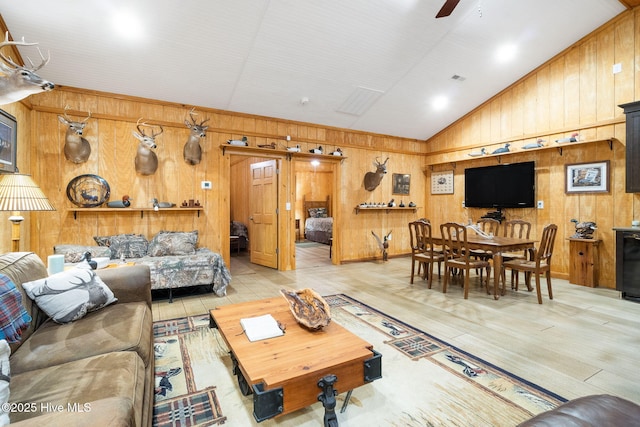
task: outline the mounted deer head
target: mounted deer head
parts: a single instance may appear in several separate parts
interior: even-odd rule
[[[185,124],[191,131],[190,135],[184,146],[183,155],[185,162],[191,165],[195,165],[201,163],[202,150],[200,144],[200,139],[206,137],[206,131],[209,127],[203,125],[210,119],[206,119],[199,124],[197,124],[194,116],[196,115],[194,112],[195,108],[192,108],[189,114],[191,121],[185,119]]]
[[[2,48],[9,46],[30,46],[37,45],[37,43],[26,43],[23,38],[22,42],[9,41],[9,34],[7,30],[4,41],[0,45],[0,72],[5,75],[0,76],[0,105],[8,104],[25,98],[32,94],[48,91],[54,89],[54,84],[41,78],[35,73],[49,62],[50,58],[45,59],[40,50],[38,49],[41,59],[40,65],[35,66],[31,60],[27,58],[31,65],[31,69],[16,63],[8,56],[1,52]]]
[[[86,123],[91,116],[90,112],[84,120],[80,121],[74,121],[67,115],[68,105],[64,109],[64,116],[58,115],[59,121],[67,126],[67,129],[65,137],[64,154],[67,160],[77,164],[82,163],[87,161],[91,153],[91,147],[88,141],[82,137]]]
[[[138,132],[133,131],[133,136],[140,141],[135,158],[135,166],[136,172],[142,175],[151,175],[156,172],[158,165],[158,159],[156,153],[151,150],[156,148],[155,138],[159,135],[163,133],[163,128],[159,125],[160,130],[158,133],[152,132],[151,136],[146,135],[140,126],[153,126],[146,123],[139,123],[142,119],[141,117],[137,122],[137,128]]]
[[[386,168],[386,164],[389,159],[388,157],[384,163],[380,163],[376,157],[376,161],[372,164],[376,167],[376,172],[367,172],[364,177],[364,183],[365,189],[369,191],[373,191],[380,183],[383,176],[387,173]]]

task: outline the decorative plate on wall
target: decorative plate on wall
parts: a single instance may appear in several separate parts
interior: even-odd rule
[[[445,171],[443,172],[432,172],[431,177],[431,194],[454,194],[454,190],[453,179],[454,174],[453,171]]]
[[[99,176],[91,174],[85,174],[73,178],[68,184],[66,192],[67,196],[72,203],[79,207],[88,208],[100,206],[108,200],[110,195],[110,187],[106,180]]]

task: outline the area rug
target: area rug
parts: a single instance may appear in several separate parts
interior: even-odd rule
[[[343,294],[324,297],[331,307],[332,320],[369,342],[382,354],[382,378],[354,390],[348,405],[338,415],[340,426],[513,426],[539,413],[553,408],[567,400],[555,394],[431,335]],[[252,396],[242,396],[232,370],[232,363],[224,342],[218,331],[209,327],[208,314],[154,323],[156,359],[156,398],[154,410],[154,426],[209,426],[214,425],[237,426],[257,425],[266,426],[322,426],[324,410],[320,402],[296,412],[258,423],[254,420]],[[347,390],[341,390],[336,382],[338,408],[342,409]]]

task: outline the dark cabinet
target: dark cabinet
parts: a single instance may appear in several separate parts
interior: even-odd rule
[[[637,166],[640,164],[640,101],[633,102],[619,105],[623,109],[626,116],[626,193],[632,193],[640,192],[640,167]]]
[[[616,289],[621,292],[622,298],[636,301],[640,301],[640,227],[636,228],[613,228],[616,232]]]

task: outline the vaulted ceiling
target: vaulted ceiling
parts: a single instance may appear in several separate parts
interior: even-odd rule
[[[445,0],[188,0],[180,2],[168,0],[103,0],[65,1],[32,0],[5,2],[0,11],[13,39],[39,43],[41,50],[50,52],[51,61],[38,73],[59,85],[130,95],[196,106],[274,117],[415,139],[427,139],[566,48],[625,10],[639,4],[640,0],[461,0],[449,17],[435,19]],[[34,47],[20,47],[21,57],[39,59]],[[511,58],[496,56],[500,49]]]

